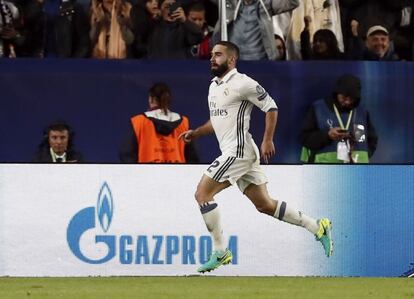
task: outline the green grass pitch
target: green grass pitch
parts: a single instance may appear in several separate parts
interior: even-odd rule
[[[380,299],[390,299],[407,298],[414,299],[414,279],[408,278],[333,278],[311,277],[238,277],[193,276],[195,277],[110,277],[68,278],[16,278],[4,277],[0,278],[0,299],[36,298],[71,299],[122,299],[126,298],[161,299],[225,299],[229,298],[240,299],[261,299],[274,298],[281,299],[285,298],[300,299],[312,298],[325,299],[331,298],[336,299],[346,298],[359,299],[367,298]]]

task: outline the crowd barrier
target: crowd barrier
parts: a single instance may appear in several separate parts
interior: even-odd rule
[[[62,118],[70,123],[76,132],[75,146],[84,154],[86,161],[93,163],[117,163],[119,147],[129,128],[129,118],[146,110],[148,105],[147,90],[154,82],[165,81],[172,87],[172,109],[188,116],[193,127],[203,124],[208,118],[207,93],[211,78],[208,62],[195,60],[178,61],[108,60],[4,59],[0,61],[0,133],[1,138],[0,162],[30,162],[43,136],[43,130],[49,122]],[[305,111],[313,101],[330,95],[337,77],[345,73],[357,75],[362,79],[362,100],[370,112],[379,136],[378,149],[371,161],[375,163],[414,163],[414,140],[412,136],[414,129],[414,63],[410,62],[265,62],[240,62],[238,69],[256,79],[277,101],[280,111],[278,126],[275,139],[278,154],[270,162],[277,163],[299,163],[301,145],[298,136]],[[218,154],[218,147],[214,136],[198,140],[197,146],[203,163],[210,163]],[[254,109],[251,130],[254,137],[259,144],[263,135],[264,114]]]
[[[211,251],[212,243],[193,195],[205,165],[68,165],[0,164],[0,276],[69,276],[194,275],[200,264],[206,261]],[[269,180],[268,188],[273,196],[314,217],[329,217],[333,222],[334,254],[330,259],[325,257],[321,244],[306,230],[258,213],[248,199],[242,195],[236,187],[228,188],[215,198],[221,210],[225,239],[234,256],[233,264],[219,268],[212,274],[230,276],[399,276],[408,271],[414,261],[414,166],[387,166],[383,165],[353,166],[307,166],[293,165],[277,166],[263,166]]]

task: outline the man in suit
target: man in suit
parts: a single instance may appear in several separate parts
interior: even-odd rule
[[[69,125],[64,122],[54,122],[48,126],[44,132],[44,138],[32,162],[45,163],[77,163],[82,162],[82,155],[78,152],[74,150],[73,145],[73,140],[74,134]]]

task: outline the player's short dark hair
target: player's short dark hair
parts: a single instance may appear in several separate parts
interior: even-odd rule
[[[235,55],[236,59],[240,58],[239,57],[239,53],[240,53],[239,47],[235,44],[229,41],[220,41],[215,44],[217,45],[221,45],[227,48],[227,49],[231,54]]]

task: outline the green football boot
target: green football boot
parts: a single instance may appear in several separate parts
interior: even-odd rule
[[[332,256],[333,252],[333,247],[332,232],[331,234],[332,229],[332,225],[331,221],[327,218],[322,218],[317,221],[319,225],[319,229],[317,233],[315,234],[316,240],[321,242],[325,252],[325,255],[328,257]]]
[[[229,264],[232,260],[233,256],[230,250],[227,249],[223,252],[217,251],[213,251],[208,261],[205,263],[199,268],[196,270],[201,273],[208,272],[209,272],[219,267],[219,266]]]

